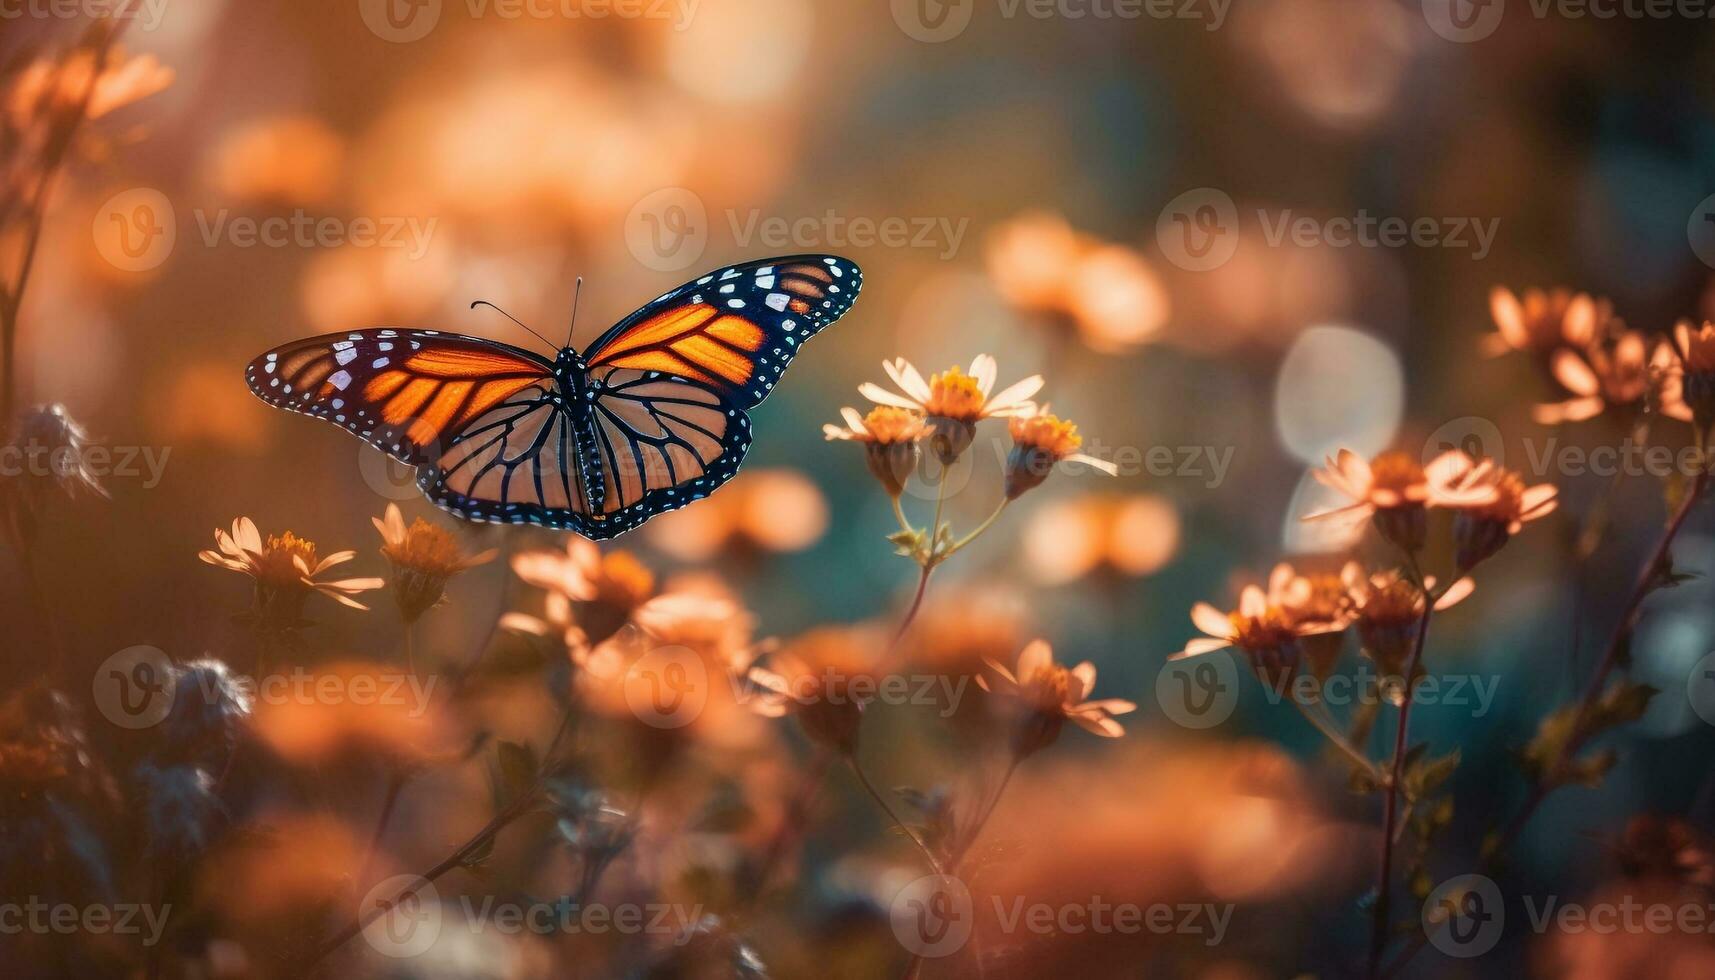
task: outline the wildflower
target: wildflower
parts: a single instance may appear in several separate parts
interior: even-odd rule
[[[873,639],[854,629],[825,628],[809,631],[769,658],[769,667],[752,666],[747,677],[766,693],[750,703],[754,711],[767,717],[795,716],[810,739],[848,756],[855,752],[864,708],[874,698],[879,682],[869,650],[874,648]]]
[[[1023,544],[1027,568],[1038,581],[1060,585],[1094,574],[1109,582],[1116,577],[1139,577],[1155,573],[1171,561],[1179,548],[1181,535],[1179,516],[1172,503],[1163,496],[1090,494],[1052,502],[1034,511],[1025,529]]]
[[[1288,566],[1277,566],[1271,577],[1269,593],[1252,584],[1240,591],[1238,609],[1225,613],[1206,602],[1196,602],[1191,611],[1191,620],[1206,636],[1191,639],[1184,649],[1168,657],[1172,662],[1230,647],[1241,649],[1260,678],[1269,683],[1283,682],[1296,668],[1303,650],[1302,637],[1338,630],[1335,622],[1303,619],[1288,610],[1304,607],[1312,598],[1309,581],[1294,576]]]
[[[644,527],[651,545],[681,560],[691,562],[708,560],[724,550],[737,557],[805,550],[822,537],[830,523],[827,503],[816,484],[796,469],[760,468],[742,472],[724,487],[721,493],[708,498],[696,507],[672,511],[649,521]]]
[[[1460,570],[1469,570],[1496,552],[1527,523],[1552,513],[1557,505],[1557,490],[1551,483],[1526,487],[1519,474],[1486,460],[1479,462],[1461,451],[1454,450],[1440,456],[1429,469],[1433,496],[1456,511],[1455,525],[1456,565]]]
[[[360,611],[369,608],[351,597],[384,587],[382,578],[329,579],[323,576],[329,569],[355,558],[356,551],[343,551],[319,559],[315,544],[288,531],[263,541],[254,523],[247,516],[235,519],[230,533],[217,528],[215,532],[217,550],[202,550],[197,556],[204,562],[249,575],[255,583],[255,611],[264,626],[290,628],[300,625],[302,605],[311,592],[319,593]]]
[[[1546,356],[1563,347],[1582,349],[1592,344],[1599,335],[1598,327],[1605,327],[1612,318],[1611,305],[1605,300],[1595,300],[1586,293],[1574,294],[1564,288],[1546,292],[1536,289],[1526,290],[1522,296],[1517,296],[1504,287],[1496,286],[1490,294],[1490,311],[1498,331],[1484,338],[1484,353],[1494,356],[1513,350]]]
[[[71,417],[63,405],[55,403],[37,406],[21,418],[16,437],[4,450],[5,455],[17,461],[19,472],[4,479],[3,486],[15,528],[25,540],[31,540],[45,512],[55,498],[75,499],[83,495],[108,496],[97,475],[88,465],[89,437],[85,429]]]
[[[1270,575],[1267,594],[1269,603],[1279,608],[1293,628],[1300,631],[1300,646],[1316,677],[1325,678],[1330,672],[1343,644],[1343,634],[1355,618],[1344,581],[1337,572],[1302,574],[1285,562],[1275,566]]]
[[[842,408],[845,429],[828,423],[823,430],[826,439],[855,441],[863,444],[869,469],[891,497],[897,499],[903,491],[906,482],[920,457],[919,442],[929,430],[923,416],[916,411],[887,405],[874,407],[866,416],[860,417],[853,408]]]
[[[1706,435],[1715,421],[1715,322],[1706,321],[1699,327],[1694,327],[1690,321],[1682,320],[1675,327],[1672,343],[1659,346],[1654,362],[1660,376],[1661,410],[1665,415],[1694,423],[1700,433]]]
[[[564,552],[543,550],[520,553],[511,560],[514,573],[524,582],[547,591],[544,619],[511,611],[502,618],[502,625],[509,629],[541,636],[557,633],[566,637],[570,649],[576,650],[608,639],[628,621],[634,611],[655,593],[654,575],[628,551],[614,551],[604,555],[593,542],[570,535]]]
[[[1158,275],[1135,249],[1078,233],[1058,214],[1028,211],[1000,225],[990,237],[984,254],[990,280],[1006,301],[1026,312],[1042,315],[1055,327],[1075,332],[1088,347],[1100,353],[1124,353],[1148,342],[1166,324],[1170,313],[1169,296]]]
[[[419,518],[407,527],[397,504],[389,503],[382,518],[371,518],[383,538],[382,553],[393,564],[395,601],[406,623],[415,622],[421,615],[441,601],[447,582],[457,574],[492,560],[498,552],[492,549],[466,557],[450,533]]]
[[[1069,669],[1054,662],[1051,648],[1046,641],[1038,639],[1028,644],[1018,656],[1016,674],[991,659],[987,665],[997,678],[994,688],[982,674],[977,677],[980,686],[1005,698],[1022,711],[1012,741],[1013,754],[1020,759],[1054,743],[1067,719],[1097,735],[1112,738],[1124,735],[1124,729],[1112,716],[1135,711],[1135,703],[1119,699],[1084,700],[1094,689],[1096,674],[1094,666],[1087,661]]]
[[[1078,452],[1083,440],[1075,424],[1048,413],[1046,405],[1041,411],[1013,416],[1008,423],[1014,446],[1008,458],[1005,479],[1005,495],[1008,500],[1013,500],[1042,483],[1056,464],[1065,461],[1084,463],[1107,475],[1117,475],[1117,465]]]
[[[1578,351],[1563,348],[1553,357],[1552,370],[1556,380],[1575,396],[1565,401],[1536,405],[1532,417],[1541,424],[1587,420],[1609,409],[1627,409],[1640,405],[1652,390],[1649,347],[1641,333],[1625,329],[1615,339]]]
[[[901,357],[884,363],[884,370],[904,394],[897,393],[867,382],[859,387],[859,393],[877,404],[921,412],[926,416],[932,449],[943,464],[948,466],[968,448],[974,436],[976,423],[984,419],[1031,414],[1036,408],[1028,399],[1044,385],[1041,375],[1033,375],[991,395],[997,372],[996,361],[984,353],[974,359],[968,374],[956,366],[925,381],[915,367]]]
[[[633,618],[637,627],[658,645],[682,646],[693,650],[706,661],[723,666],[741,674],[753,658],[752,639],[754,618],[733,599],[724,596],[708,595],[685,591],[675,591],[658,596],[638,608]]]
[[[1434,592],[1436,579],[1426,576],[1422,590],[1397,569],[1367,574],[1357,562],[1349,562],[1340,573],[1346,585],[1365,652],[1388,673],[1397,675],[1403,671],[1424,613],[1427,599],[1424,589]],[[1460,602],[1474,590],[1474,583],[1469,577],[1459,579],[1436,600],[1434,607],[1437,611],[1448,609]]]
[[[1467,501],[1467,497],[1448,487],[1441,487],[1441,496],[1436,496],[1424,467],[1409,455],[1398,451],[1384,452],[1368,462],[1349,450],[1343,449],[1335,457],[1326,460],[1325,467],[1312,472],[1317,481],[1347,497],[1351,503],[1305,516],[1306,521],[1333,518],[1351,521],[1372,519],[1377,530],[1383,537],[1413,554],[1422,548],[1426,533],[1426,505],[1448,506]],[[1472,500],[1486,498],[1488,490],[1474,490],[1468,497]],[[1440,465],[1439,457],[1430,467]]]

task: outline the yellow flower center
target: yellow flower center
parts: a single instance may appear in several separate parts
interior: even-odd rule
[[[1071,677],[1068,669],[1058,664],[1051,663],[1038,667],[1030,676],[1021,679],[1020,689],[1023,700],[1038,711],[1050,713],[1062,710],[1067,702],[1071,687]]]
[[[1074,423],[1064,421],[1053,415],[1035,415],[1013,418],[1008,425],[1015,444],[1022,448],[1039,450],[1057,460],[1075,453],[1081,446],[1082,440]]]
[[[301,559],[305,569],[313,572],[318,561],[317,548],[313,542],[287,531],[277,535],[268,536],[257,564],[256,578],[260,582],[277,588],[301,586],[306,571],[300,570],[294,559]]]
[[[930,396],[924,407],[928,414],[966,422],[975,422],[981,418],[985,402],[985,397],[976,380],[955,366],[946,372],[932,376],[930,383]]]
[[[1252,617],[1236,612],[1230,614],[1229,620],[1232,625],[1234,644],[1244,650],[1253,652],[1276,649],[1295,640],[1296,636],[1287,613],[1278,607],[1270,606],[1260,616]]]
[[[889,406],[880,406],[871,410],[864,419],[864,426],[868,433],[868,441],[878,444],[887,445],[910,442],[920,438],[925,429],[923,418],[918,414],[906,409]]]
[[[1392,495],[1398,502],[1403,503],[1420,494],[1411,493],[1415,489],[1421,490],[1425,483],[1425,475],[1421,464],[1407,453],[1396,451],[1390,451],[1377,456],[1371,463],[1371,480],[1372,490]]]
[[[462,555],[452,534],[418,517],[408,529],[402,542],[385,544],[381,550],[385,556],[398,565],[443,578],[459,570],[462,563]]]

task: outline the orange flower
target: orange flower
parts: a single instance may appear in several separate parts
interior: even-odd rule
[[[1056,464],[1067,461],[1082,463],[1108,475],[1117,475],[1118,469],[1116,464],[1078,452],[1083,442],[1075,424],[1048,413],[1044,405],[1041,411],[1012,417],[1008,424],[1014,446],[1007,463],[1005,489],[1007,499],[1014,499],[1043,482]]]
[[[448,532],[419,518],[407,527],[397,504],[389,503],[382,518],[371,518],[383,538],[382,553],[393,564],[395,598],[404,619],[414,621],[442,600],[446,584],[453,576],[494,559],[498,552],[493,548],[468,557],[463,554],[455,538]]]
[[[1675,327],[1672,343],[1659,345],[1651,364],[1658,376],[1660,408],[1664,415],[1696,424],[1703,431],[1715,424],[1715,323],[1707,321],[1697,328],[1689,320],[1681,320]]]
[[[1341,576],[1346,585],[1364,648],[1376,662],[1393,674],[1403,669],[1426,605],[1427,597],[1424,591],[1397,569],[1368,573],[1356,562],[1349,562],[1342,570]],[[1450,608],[1469,596],[1474,589],[1474,581],[1467,576],[1455,582],[1436,600],[1434,608],[1438,611]],[[1424,586],[1433,592],[1437,580],[1431,576],[1424,579]]]
[[[1543,424],[1587,420],[1610,408],[1625,409],[1640,405],[1652,390],[1649,344],[1638,331],[1623,330],[1614,339],[1580,350],[1562,349],[1555,354],[1552,364],[1554,376],[1574,397],[1560,402],[1540,404],[1533,409],[1533,418]]]
[[[829,525],[828,504],[816,484],[798,470],[784,468],[759,468],[740,473],[717,494],[693,506],[661,515],[644,526],[651,545],[683,561],[705,561],[726,550],[745,557],[759,553],[797,552],[808,548],[821,538]]]
[[[1238,608],[1226,613],[1206,602],[1195,603],[1190,614],[1193,624],[1206,635],[1189,640],[1185,648],[1167,659],[1177,661],[1231,647],[1240,649],[1264,680],[1277,679],[1277,675],[1294,670],[1303,651],[1301,638],[1344,629],[1344,620],[1321,621],[1304,618],[1298,611],[1312,600],[1311,582],[1294,574],[1284,563],[1271,572],[1268,591],[1251,584],[1240,591]]]
[[[986,690],[992,691],[1022,710],[1019,727],[1014,736],[1013,749],[1016,756],[1022,758],[1055,742],[1064,722],[1068,720],[1097,735],[1114,739],[1124,734],[1124,728],[1111,716],[1133,712],[1136,704],[1122,699],[1085,700],[1095,686],[1096,668],[1087,660],[1070,669],[1054,663],[1051,647],[1046,641],[1038,639],[1027,645],[1017,659],[1016,673],[991,660],[987,664],[997,677],[993,688],[986,677],[978,675],[978,683]]]
[[[1597,301],[1585,293],[1574,294],[1567,289],[1556,289],[1546,293],[1537,289],[1526,290],[1521,298],[1504,287],[1497,286],[1491,291],[1489,307],[1498,331],[1483,338],[1483,351],[1491,357],[1513,350],[1544,355],[1563,347],[1582,349],[1592,344],[1611,320],[1611,305],[1605,300]]]
[[[205,562],[249,575],[255,581],[257,610],[269,625],[290,627],[298,625],[303,601],[312,592],[318,592],[354,609],[365,610],[369,608],[350,596],[382,588],[385,583],[381,578],[327,579],[322,573],[355,557],[356,551],[342,551],[318,560],[316,544],[288,532],[269,537],[265,544],[253,522],[246,516],[235,519],[230,533],[217,528],[214,533],[218,550],[203,550],[197,556]]]
[[[1526,487],[1520,475],[1485,460],[1478,462],[1460,450],[1452,450],[1437,459],[1429,469],[1432,495],[1457,512],[1455,527],[1456,563],[1461,570],[1468,570],[1497,551],[1528,522],[1544,517],[1557,508],[1557,488],[1550,483]]]
[[[1099,352],[1126,352],[1151,340],[1169,320],[1170,303],[1159,276],[1135,249],[1078,233],[1058,214],[1030,211],[1000,225],[988,240],[985,258],[991,282],[1007,301],[1026,312],[1046,315],[1056,325],[1073,330],[1088,347]]]
[[[565,552],[542,550],[520,553],[512,558],[512,569],[522,581],[547,591],[544,619],[511,611],[502,617],[501,624],[504,628],[540,636],[560,634],[577,660],[590,643],[598,643],[614,634],[655,591],[654,575],[627,551],[614,551],[604,556],[594,543],[576,536],[568,536]],[[574,603],[579,614],[574,624]]]
[[[924,413],[932,433],[931,444],[940,459],[948,465],[966,450],[974,436],[974,425],[983,419],[1031,414],[1036,407],[1028,398],[1042,387],[1043,377],[1035,374],[991,395],[997,374],[996,361],[986,353],[975,357],[968,374],[956,366],[925,381],[917,369],[902,357],[882,364],[903,395],[868,382],[859,387],[860,394],[878,404]]]
[[[855,753],[864,707],[876,697],[879,678],[871,651],[879,647],[878,638],[871,630],[833,627],[811,630],[769,658],[769,667],[752,666],[747,677],[765,693],[749,702],[752,710],[766,717],[796,716],[808,737],[846,755]]]
[[[1051,502],[1037,509],[1028,520],[1023,537],[1025,564],[1037,581],[1061,585],[1092,574],[1137,577],[1155,573],[1172,560],[1180,545],[1180,520],[1172,502],[1162,496],[1091,494]]]

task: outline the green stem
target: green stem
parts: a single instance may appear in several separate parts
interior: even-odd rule
[[[1342,733],[1338,731],[1332,722],[1295,697],[1289,698],[1301,714],[1335,747],[1361,768],[1379,785],[1385,785],[1388,778],[1378,765],[1352,745]]]
[[[856,756],[846,756],[850,767],[861,785],[899,830],[912,840],[936,874],[944,873],[941,864],[925,841],[905,823],[868,778]]]
[[[1006,509],[1012,499],[1003,497],[1000,503],[986,519],[968,534],[953,544],[940,559],[944,561],[971,543],[990,528]]]

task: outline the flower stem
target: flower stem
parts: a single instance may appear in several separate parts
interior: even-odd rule
[[[907,825],[868,778],[854,754],[846,757],[850,767],[864,789],[900,831],[909,837],[923,855],[934,872],[938,874],[943,873],[941,864],[925,841]]]
[[[1290,699],[1300,713],[1336,748],[1362,769],[1379,785],[1387,783],[1387,775],[1376,764],[1354,746],[1334,725],[1329,719],[1295,697]]]
[[[1372,979],[1377,976],[1383,951],[1387,942],[1392,866],[1395,847],[1394,831],[1399,803],[1399,792],[1408,742],[1410,713],[1417,670],[1422,657],[1436,597],[1425,593],[1423,614],[1419,621],[1413,648],[1404,671],[1403,695],[1395,737],[1390,776],[1384,785],[1385,798],[1380,866],[1369,953],[1368,974]]]
[[[950,546],[940,560],[946,560],[971,543],[978,537],[990,528],[1005,510],[1011,499],[1003,497],[1000,503],[986,519],[968,534]]]

